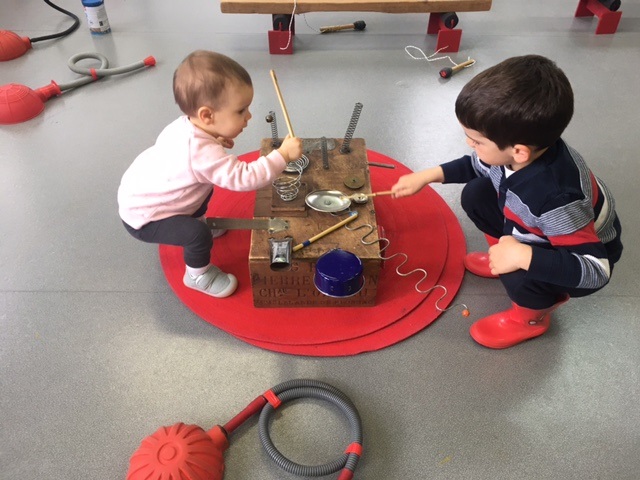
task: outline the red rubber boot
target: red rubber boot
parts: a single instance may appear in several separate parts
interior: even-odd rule
[[[489,263],[489,257],[488,252],[471,252],[465,256],[463,262],[466,269],[475,275],[487,278],[498,278],[498,275],[491,274]],[[492,246],[498,243],[498,239],[485,234],[485,237],[489,245]]]
[[[539,310],[528,309],[512,302],[512,309],[491,315],[475,322],[470,328],[470,336],[478,343],[488,348],[499,349],[508,348],[524,341],[544,334],[549,329],[551,313],[561,305],[569,300],[568,294],[557,303],[547,309]]]

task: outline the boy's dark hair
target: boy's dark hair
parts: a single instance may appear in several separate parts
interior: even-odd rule
[[[477,131],[497,145],[501,150],[519,144],[542,148],[550,146],[560,137],[572,118],[574,105],[572,88],[568,79],[561,69],[552,61],[539,55],[527,55],[507,59],[475,76],[461,91],[456,101],[455,108],[457,118],[463,126]]]
[[[215,109],[223,106],[225,101],[224,92],[229,83],[234,82],[252,86],[252,82],[249,74],[244,68],[234,60],[224,55],[214,52],[202,50],[192,52],[186,57],[174,72],[173,81],[174,98],[182,112],[191,116],[195,115],[198,109],[203,106],[208,106]]]

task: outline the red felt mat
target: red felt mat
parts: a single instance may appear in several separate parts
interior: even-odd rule
[[[456,217],[439,195],[428,186],[416,195],[400,199],[375,197],[377,220],[390,244],[381,254],[386,258],[379,276],[376,307],[254,308],[248,266],[250,231],[235,230],[216,240],[212,252],[212,261],[223,270],[235,274],[239,282],[238,290],[229,298],[216,299],[187,288],[182,284],[184,265],[181,248],[163,245],[159,249],[163,270],[176,295],[198,316],[248,343],[267,349],[290,354],[320,356],[342,356],[380,349],[398,342],[418,332],[434,321],[442,313],[435,307],[445,308],[451,303],[462,281],[464,270],[462,259],[466,252],[464,238]],[[207,216],[237,218],[252,218],[255,193],[238,193],[216,188]],[[399,176],[410,171],[392,158],[368,150],[369,161],[395,164],[395,169],[370,167],[373,191],[389,190]],[[417,268],[427,271],[427,278],[417,285],[423,291],[442,284],[426,294],[417,292],[415,286],[424,277],[419,271],[403,277],[397,270],[405,274]],[[256,150],[241,157],[244,161],[251,161],[260,155]],[[355,220],[352,229],[360,224]],[[364,235],[368,229],[359,230]]]

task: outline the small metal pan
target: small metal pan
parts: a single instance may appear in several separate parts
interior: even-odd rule
[[[351,204],[351,199],[343,194],[342,192],[335,190],[319,190],[309,193],[305,198],[305,203],[311,208],[317,211],[324,212],[339,212],[348,208]]]

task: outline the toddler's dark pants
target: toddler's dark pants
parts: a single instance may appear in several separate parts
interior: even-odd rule
[[[144,242],[179,246],[183,247],[183,253],[185,264],[193,268],[201,268],[210,264],[210,255],[213,244],[211,229],[204,223],[197,219],[206,213],[209,201],[213,192],[211,192],[198,210],[191,215],[179,215],[156,221],[150,222],[137,230],[123,222],[126,229],[132,236]]]
[[[537,310],[545,309],[555,304],[562,295],[567,294],[571,297],[580,297],[589,295],[600,289],[570,288],[553,284],[551,278],[546,282],[527,278],[527,270],[518,270],[507,274],[499,275],[501,280],[511,300],[519,306]],[[497,239],[509,233],[502,232],[505,219],[498,205],[497,193],[489,178],[481,177],[467,183],[463,189],[461,197],[461,203],[464,210],[472,221],[482,232]],[[610,267],[613,271],[613,261],[610,261]]]

